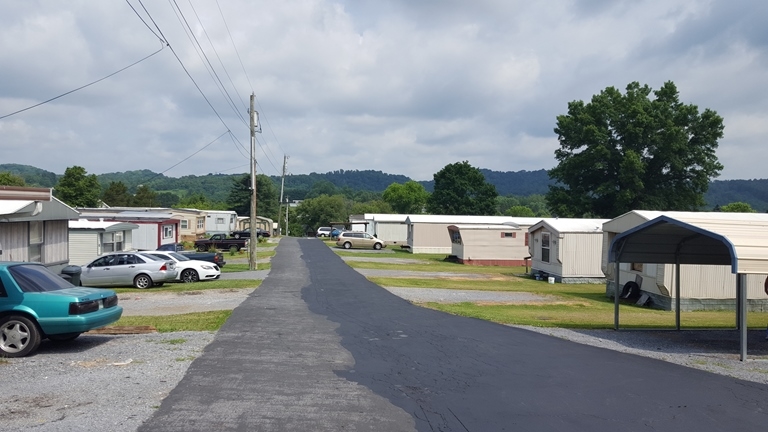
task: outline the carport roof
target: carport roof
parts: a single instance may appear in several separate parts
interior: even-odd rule
[[[675,264],[730,265],[732,273],[768,274],[768,215],[761,214],[677,212],[674,217],[665,214],[617,235],[611,244],[609,255],[609,261]]]

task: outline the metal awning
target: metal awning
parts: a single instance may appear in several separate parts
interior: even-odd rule
[[[680,264],[715,265],[730,265],[732,273],[737,274],[737,321],[740,334],[741,360],[745,360],[747,348],[746,303],[746,274],[768,274],[768,217],[762,215],[750,217],[740,214],[718,214],[715,218],[711,213],[689,214],[680,219],[663,215],[617,235],[610,245],[608,260],[616,264],[615,279],[615,328],[619,330],[619,277],[618,264],[622,262],[634,262],[668,264],[676,264],[676,320],[678,331],[680,327]]]

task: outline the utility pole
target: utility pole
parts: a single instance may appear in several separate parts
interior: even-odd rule
[[[289,205],[289,200],[287,196],[286,197],[286,209],[285,220],[286,232],[286,236],[289,234],[288,229],[288,211],[290,206]]]
[[[250,211],[250,224],[249,255],[249,270],[257,270],[257,262],[256,258],[258,238],[257,221],[257,190],[256,167],[256,133],[262,131],[259,123],[258,112],[254,110],[254,104],[255,96],[253,92],[250,97],[250,122],[251,152],[250,163],[251,187],[252,191]]]
[[[278,217],[278,225],[280,228],[282,235],[282,225],[280,224],[281,208],[283,200],[284,185],[286,173],[286,167],[288,156],[284,154],[284,161],[282,174],[280,194],[279,202]],[[287,219],[286,222],[286,228],[285,232],[287,236]]]

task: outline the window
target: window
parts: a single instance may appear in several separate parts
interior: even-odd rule
[[[123,232],[116,232],[112,233],[102,233],[102,251],[105,253],[111,252],[122,251],[123,249]]]
[[[216,218],[216,224],[224,224],[225,222],[224,218],[218,217],[220,218]]]
[[[174,234],[174,229],[173,225],[163,225],[163,238],[165,239],[172,238]]]
[[[205,225],[205,219],[203,218],[198,218],[197,221],[197,228],[199,229],[203,229]]]
[[[501,238],[516,238],[516,232],[502,232],[501,234]]]
[[[549,263],[550,261],[550,233],[546,232],[542,232],[542,244],[541,249],[542,261]]]
[[[232,215],[230,217],[230,224],[234,223],[235,221],[235,217],[236,216]]]
[[[525,234],[524,240],[524,244],[525,246],[529,246],[529,234],[527,231]]]
[[[460,233],[458,230],[454,231],[452,230],[448,233],[450,233],[451,241],[453,244],[457,244],[461,245],[462,241]]]
[[[643,270],[643,263],[631,263],[631,270],[633,271],[642,272]]]
[[[180,222],[180,228],[183,229],[187,229],[189,228],[189,224],[188,220],[184,219],[183,218]]]
[[[33,262],[42,262],[42,248],[44,240],[44,223],[41,221],[29,221],[29,238],[28,257],[28,261]]]

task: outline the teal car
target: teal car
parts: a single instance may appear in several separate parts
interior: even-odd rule
[[[110,324],[118,320],[122,314],[122,307],[118,306],[118,298],[114,291],[96,288],[76,287],[41,264],[26,262],[0,262],[0,356],[11,357],[21,357],[33,353],[45,338],[55,341],[68,341],[77,338],[81,333]]]

